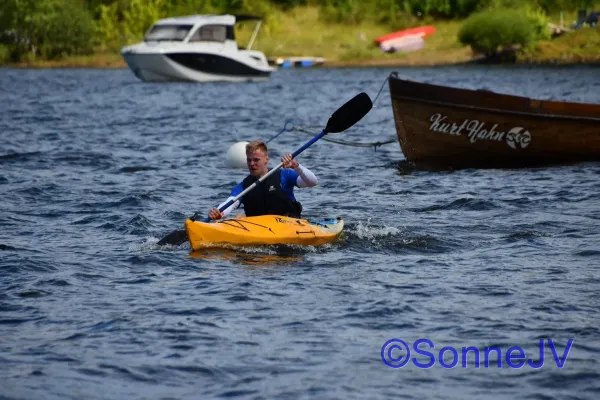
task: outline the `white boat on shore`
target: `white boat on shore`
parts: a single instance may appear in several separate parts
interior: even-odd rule
[[[149,29],[142,42],[122,48],[121,54],[128,66],[139,79],[146,82],[202,82],[225,81],[239,82],[248,81],[264,81],[269,79],[271,72],[277,70],[270,66],[263,52],[250,49],[258,33],[262,21],[260,17],[236,15],[195,15],[159,20]],[[239,48],[235,38],[234,25],[239,22],[249,20],[258,21],[247,48]]]

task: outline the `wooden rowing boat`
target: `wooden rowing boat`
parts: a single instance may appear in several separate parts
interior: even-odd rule
[[[538,166],[600,160],[600,104],[593,104],[538,100],[523,97],[501,94],[485,90],[473,90],[454,88],[405,80],[392,73],[389,82],[394,118],[401,149],[407,160],[419,167],[442,169],[477,168],[509,168]]]

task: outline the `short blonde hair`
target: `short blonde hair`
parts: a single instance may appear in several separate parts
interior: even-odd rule
[[[246,145],[246,152],[248,153],[252,153],[258,150],[258,149],[262,150],[265,155],[268,155],[268,150],[266,145],[263,141],[259,140],[256,140],[251,142]]]

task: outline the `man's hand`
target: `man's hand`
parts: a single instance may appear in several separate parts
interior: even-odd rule
[[[294,157],[293,159],[291,154],[287,154],[283,156],[281,160],[283,168],[287,168],[294,169],[296,168],[300,165]]]
[[[217,220],[222,218],[222,215],[218,208],[213,208],[209,211],[208,216],[211,220]]]

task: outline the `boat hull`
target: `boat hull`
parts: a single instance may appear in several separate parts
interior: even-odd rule
[[[419,167],[442,169],[475,168],[508,168],[538,166],[600,160],[600,105],[533,100],[528,98],[500,94],[487,91],[476,91],[446,87],[403,80],[392,74],[389,83],[394,118],[401,149],[407,160]]]
[[[121,53],[128,66],[139,79],[145,82],[209,82],[226,81],[231,82],[266,81],[270,79],[270,75],[273,69],[269,67],[252,67],[253,59],[248,63],[241,60],[210,53],[187,53],[183,52],[165,53],[138,53],[131,51],[125,51]]]
[[[211,247],[244,246],[275,245],[302,245],[317,246],[332,242],[341,234],[344,224],[341,218],[317,222],[274,215],[266,215],[264,216],[248,217],[222,220],[217,222],[209,223],[198,221],[186,220],[185,227],[189,242],[193,250]]]

